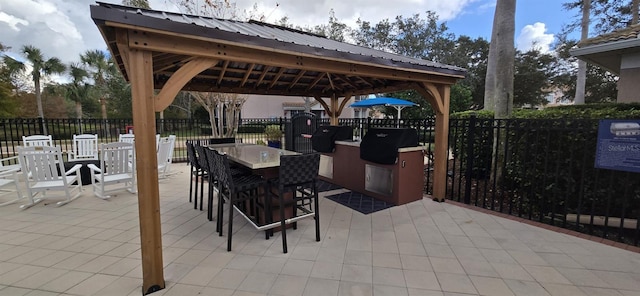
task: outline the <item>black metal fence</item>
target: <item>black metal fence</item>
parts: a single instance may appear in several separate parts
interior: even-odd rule
[[[447,194],[450,199],[503,213],[637,246],[639,245],[640,226],[638,220],[640,213],[640,174],[627,172],[598,169],[594,167],[595,162],[598,120],[497,120],[472,118],[450,121],[449,145],[452,157],[448,162],[448,181]]]
[[[471,117],[470,119],[451,119],[449,130],[449,148],[447,198],[495,211],[637,246],[640,238],[640,174],[599,169],[594,168],[598,120],[496,120]],[[90,119],[77,120],[73,119],[0,119],[0,157],[4,158],[15,155],[14,148],[21,145],[23,136],[43,133],[44,125],[56,144],[64,150],[70,150],[72,134],[84,133],[98,134],[101,142],[117,141],[118,135],[132,127],[132,119],[112,119],[108,120]],[[177,136],[174,162],[186,161],[185,141],[211,138],[209,122],[183,119],[157,120],[157,133],[164,136],[172,134]],[[433,149],[435,120],[431,118],[411,120],[361,119],[339,119],[339,124],[354,127],[354,137],[365,135],[369,127],[410,127],[418,130],[420,141],[429,152]],[[290,118],[242,119],[236,138],[245,143],[266,142],[264,127],[277,124],[283,132],[283,148],[290,139]],[[425,157],[425,193],[432,193],[432,160]],[[329,125],[328,119],[316,118],[315,126]]]

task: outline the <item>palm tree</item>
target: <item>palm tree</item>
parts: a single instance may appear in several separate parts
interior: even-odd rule
[[[491,40],[487,65],[487,70],[485,82],[484,110],[493,110],[496,119],[508,118],[511,114],[513,103],[514,64],[515,56],[514,40],[515,30],[515,22],[516,0],[497,0],[493,23]]]
[[[82,102],[89,97],[92,85],[87,82],[86,79],[89,78],[89,74],[80,64],[74,63],[69,66],[69,73],[72,79],[72,81],[65,86],[65,97],[70,100],[75,102],[76,116],[77,120],[82,118]]]
[[[585,102],[586,75],[587,69],[587,63],[579,58],[578,63],[578,70],[576,82],[576,91],[574,99],[574,104],[584,104]],[[581,41],[587,40],[588,36],[590,17],[590,12],[591,0],[583,0],[582,3],[581,35]]]
[[[31,74],[34,85],[39,118],[44,119],[44,114],[42,105],[41,88],[40,82],[42,78],[46,77],[52,74],[59,74],[65,72],[65,65],[58,58],[54,57],[45,60],[45,59],[40,49],[30,45],[24,45],[22,51],[27,60],[31,63],[33,68]],[[46,125],[43,124],[43,133],[47,135]]]
[[[82,63],[89,67],[89,70],[94,81],[99,94],[99,98],[101,106],[101,111],[102,119],[107,120],[107,114],[106,101],[108,92],[107,81],[107,74],[115,69],[114,63],[112,61],[103,51],[97,50],[90,50],[81,55],[81,59]]]

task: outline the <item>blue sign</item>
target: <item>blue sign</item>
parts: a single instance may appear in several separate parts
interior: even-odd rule
[[[640,120],[600,120],[599,123],[595,163],[595,167],[599,168],[623,171],[636,172],[640,172]]]

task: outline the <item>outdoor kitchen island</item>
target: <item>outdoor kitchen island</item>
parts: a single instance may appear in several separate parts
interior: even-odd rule
[[[319,178],[353,191],[359,192],[380,200],[396,205],[400,205],[422,199],[424,183],[423,162],[423,147],[419,146],[402,148],[397,149],[397,161],[393,164],[383,164],[361,159],[361,141],[335,141],[335,149],[332,153],[326,152],[321,154]]]

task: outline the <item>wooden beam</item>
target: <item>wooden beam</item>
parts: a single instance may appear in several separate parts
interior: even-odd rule
[[[403,68],[392,64],[388,65],[372,64],[364,62],[356,62],[334,58],[324,58],[309,54],[305,55],[295,52],[284,52],[269,48],[259,48],[251,47],[241,44],[230,44],[219,42],[201,40],[163,34],[157,32],[145,31],[145,28],[135,28],[129,36],[129,47],[135,48],[186,55],[206,56],[218,59],[249,63],[255,63],[293,69],[304,69],[308,71],[326,72],[349,75],[362,75],[386,79],[414,81],[426,81],[445,84],[453,84],[459,79],[464,78],[464,75],[447,74],[434,71]],[[123,26],[120,24],[112,23],[113,26]]]
[[[229,61],[227,60],[225,61],[224,62],[222,68],[217,81],[217,85],[220,85],[225,75],[227,67],[228,67],[229,63]]]
[[[184,85],[188,82],[197,74],[211,67],[216,65],[219,61],[211,59],[198,57],[190,61],[178,69],[169,79],[156,97],[155,108],[155,112],[161,112],[171,104],[180,90],[184,87]]]
[[[350,79],[345,75],[334,75],[338,78],[346,83],[350,86],[354,88],[355,89],[359,89],[359,87],[350,81]]]
[[[433,198],[436,201],[444,202],[446,196],[447,178],[448,144],[449,113],[450,89],[450,85],[441,85],[436,87],[432,85],[428,89],[434,89],[442,102],[442,109],[436,111],[435,134],[435,142],[434,161],[433,165],[434,169]]]
[[[136,138],[135,145],[138,197],[143,282],[142,291],[145,295],[165,288],[165,282],[163,276],[162,238],[160,211],[156,146],[155,136],[156,132],[154,98],[154,92],[152,58],[151,51],[132,50],[128,53],[129,69],[133,72],[128,72],[128,76],[131,82],[132,104],[134,132]]]
[[[331,102],[330,109],[331,107],[330,124],[331,125],[338,125],[338,96],[335,94],[333,94],[330,98]]]
[[[435,96],[439,94],[436,93],[435,95],[421,83],[417,83],[412,86],[413,90],[414,89],[428,102],[434,111],[442,110],[442,105],[438,103],[438,98],[437,100]]]
[[[314,96],[315,100],[320,103],[323,107],[328,116],[330,116],[331,117],[333,113],[329,105],[319,96]]]
[[[304,74],[307,71],[301,70],[300,70],[298,74],[291,83],[288,89],[289,89],[293,88]]]
[[[259,86],[262,82],[269,71],[271,67],[269,66],[264,66],[261,74],[254,87],[254,88],[258,88]]]
[[[327,73],[319,73],[315,79],[314,79],[312,83],[310,83],[306,90],[307,91],[311,90],[324,76]]]
[[[244,86],[249,78],[252,72],[254,67],[255,67],[255,63],[253,63],[248,66],[244,76],[240,85],[240,87],[244,87]]]
[[[447,113],[448,113],[448,110],[445,112],[444,107],[445,102],[443,101],[445,100],[440,91],[434,84],[430,83],[422,82],[421,85],[431,93],[437,105],[436,106],[441,113]]]
[[[115,33],[117,47],[125,69],[125,73],[121,73],[130,79],[127,73],[132,73],[129,65],[128,34],[128,30],[118,29]]]
[[[280,67],[279,71],[278,72],[274,77],[269,86],[268,89],[271,89],[277,82],[283,73],[285,69],[284,67]]]
[[[336,117],[338,117],[340,116],[342,111],[346,104],[350,99],[352,96],[352,94],[350,93],[348,93],[344,95],[344,98],[340,104],[340,105],[338,109]]]
[[[158,63],[158,59],[154,58],[154,74],[163,72],[169,69],[171,69],[175,67],[179,64],[184,64],[188,62],[194,58],[195,57],[188,57],[173,55],[171,55],[171,58],[168,58],[164,61],[162,63]]]
[[[336,88],[331,77],[331,74],[330,73],[326,73],[329,83],[329,84],[331,88],[331,90],[336,90]]]

